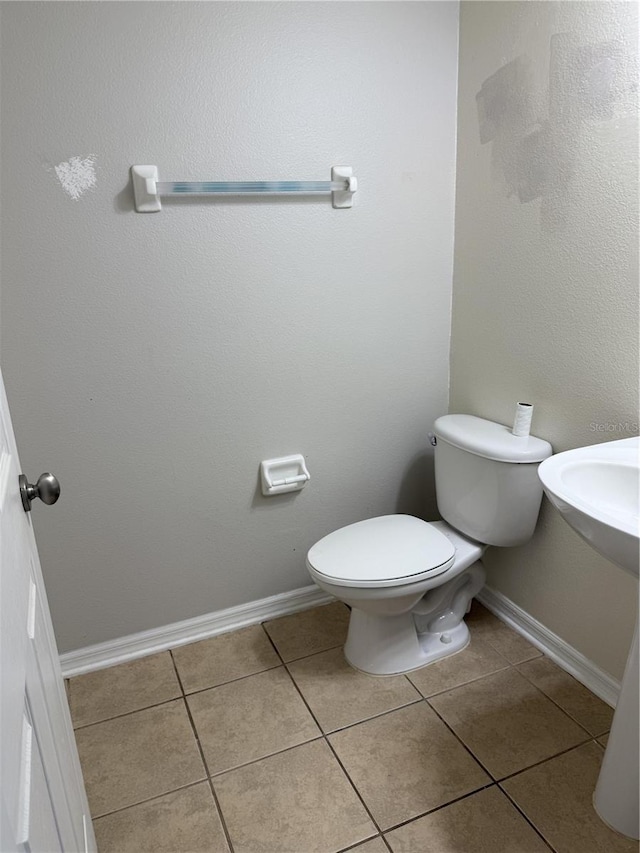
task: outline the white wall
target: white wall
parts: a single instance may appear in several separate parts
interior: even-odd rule
[[[34,518],[60,649],[64,651],[306,585],[304,554],[313,541],[338,526],[378,513],[402,511],[434,517],[431,462],[426,436],[434,418],[446,411],[452,263],[458,7],[456,3],[2,3],[2,209],[3,367],[24,469],[32,477],[51,469],[62,480],[62,498],[54,508],[35,507]],[[133,213],[127,170],[134,163],[157,163],[162,179],[328,179],[331,164],[352,164],[361,186],[353,210],[334,211],[327,200],[192,202],[167,204],[159,215]],[[298,495],[266,499],[257,492],[259,460],[292,452],[304,452],[312,475],[311,485]],[[58,163],[95,154],[97,184],[75,201],[65,193],[53,169]]]
[[[552,442],[555,451],[638,434],[638,246],[637,3],[466,2],[461,5],[455,265],[451,360],[451,411],[467,412],[511,424],[516,400],[534,402],[534,433]],[[637,583],[596,554],[562,520],[546,501],[533,542],[519,549],[490,549],[486,558],[489,584],[503,593],[611,674],[621,677],[637,606]]]

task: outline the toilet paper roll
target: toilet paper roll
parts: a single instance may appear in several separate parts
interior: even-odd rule
[[[512,431],[513,435],[521,437],[525,436],[529,436],[530,432],[533,410],[533,405],[529,403],[517,402],[514,423]]]

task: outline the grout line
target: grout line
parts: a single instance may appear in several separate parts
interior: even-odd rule
[[[74,727],[74,732],[83,730],[96,725],[100,725],[109,721],[129,716],[150,709],[159,707],[163,705],[167,705],[173,702],[183,699],[184,697],[181,691],[180,694],[171,698],[155,703],[122,713],[116,714],[101,720],[99,720]]]
[[[256,675],[279,668],[284,664],[278,662],[277,664],[247,674],[205,687],[187,691],[183,687],[183,694],[185,698],[230,684],[250,678],[255,675]]]
[[[410,677],[413,672],[420,671],[418,670],[413,670],[405,676],[424,699],[431,699],[440,696],[481,680],[485,678],[505,671],[506,669],[513,668],[513,665],[506,662],[504,666],[499,669],[477,676],[448,688],[431,693],[427,696],[412,682]]]
[[[592,738],[596,738],[601,736],[606,733],[594,734],[589,731],[584,724],[583,724],[558,702],[551,696],[545,692],[542,688],[530,679],[526,674],[521,672],[518,668],[521,664],[515,665],[514,666],[519,673],[521,675],[533,686],[558,708],[577,725]],[[579,685],[583,687],[592,696],[597,699],[600,699],[589,690],[578,682],[577,679],[572,679]],[[568,673],[564,673],[572,678]]]
[[[590,740],[593,740],[604,735],[594,735],[588,731],[585,727],[576,720],[564,709],[535,684],[529,680],[527,677],[516,668],[521,664],[510,664],[509,667],[517,672],[543,696],[547,699],[565,715],[569,719],[579,727],[586,735],[585,739],[550,756],[504,777],[497,777],[489,771],[479,759],[457,734],[449,724],[445,718],[430,704],[430,699],[442,695],[447,692],[452,692],[471,683],[477,682],[485,678],[504,671],[504,669],[496,671],[495,673],[490,673],[450,689],[450,691],[443,691],[425,698],[428,704],[473,757],[496,782],[502,781],[524,771],[564,753],[583,745]]]
[[[216,793],[213,786],[205,756],[186,697],[184,694],[184,688],[173,655],[170,650],[171,658],[178,682],[183,693],[182,699],[196,742],[207,778],[207,780],[218,815],[227,843],[230,853],[234,853],[234,849],[230,834]]]
[[[286,666],[284,667],[294,687],[321,733],[321,739],[325,742],[345,775],[348,782],[351,786],[377,831],[377,835],[381,835],[382,831],[380,826],[373,816],[371,812],[336,752],[333,748],[305,697]],[[273,640],[269,637],[270,640],[274,646]],[[366,841],[371,839],[362,839]]]
[[[286,663],[283,658],[278,649],[274,641],[271,637],[265,626],[267,625],[263,621],[260,625],[268,641],[283,665]]]
[[[527,766],[519,770],[509,774],[496,780],[501,786],[503,782],[505,782],[521,774],[575,750],[595,741],[594,737],[591,736],[578,743],[564,749],[533,764]]]
[[[207,778],[203,778],[189,783],[159,794],[154,794],[154,796],[143,799],[98,815],[92,815],[90,820],[96,821],[101,819],[153,801],[196,786],[208,782]]]
[[[305,704],[316,721],[323,736],[328,737],[343,731],[353,728],[362,724],[385,716],[393,713],[398,710],[423,702],[425,698],[420,695],[399,705],[387,710],[378,712],[359,720],[325,731],[317,720],[314,714],[296,682],[294,677],[285,664],[286,670],[293,681]]]
[[[201,693],[229,684],[246,679],[258,674],[278,668],[284,664],[280,662],[276,664],[254,672],[216,684],[210,686],[187,692],[184,687],[179,674],[178,668],[172,653],[172,648],[166,651],[170,654],[180,690],[180,694],[169,699],[143,706],[126,712],[114,714],[101,720],[90,722],[74,727],[74,731],[114,719],[130,715],[137,712],[162,705],[172,701]]]
[[[483,770],[494,783],[498,780],[495,777],[482,762],[473,752],[449,724],[445,718],[430,704],[428,699],[422,700],[427,703],[427,705],[444,724],[449,731],[453,734],[456,739],[463,747],[472,758]]]
[[[309,739],[274,751],[267,754],[233,766],[218,771],[210,772],[209,777],[214,780],[224,775],[250,766],[275,756],[281,755],[292,750],[323,739],[323,735],[320,731],[317,735]]]
[[[547,840],[542,833],[528,817],[521,807],[518,804],[499,784],[498,786],[499,790],[506,796],[509,801],[536,833],[547,847],[554,853],[556,853],[555,849]]]
[[[172,650],[168,650],[169,655],[171,660],[175,675],[183,698],[186,700],[186,695],[183,682],[175,659]]]
[[[326,736],[324,739],[326,743],[349,783],[353,789],[371,821],[376,829],[378,834],[382,835],[382,829],[378,822],[375,818],[348,772],[340,758]]]
[[[211,773],[205,761],[208,776],[212,780],[225,774],[246,767],[250,766],[273,756],[282,754],[309,743],[324,739],[325,735],[312,712],[310,712],[313,719],[318,729],[317,735],[299,743],[276,750],[267,754],[243,763],[217,771]],[[293,680],[284,663],[284,662],[270,669],[283,668],[291,680]],[[266,636],[276,652],[280,658],[280,656],[271,637],[265,632]],[[233,681],[238,681],[261,673],[252,673],[251,675],[245,676]],[[190,693],[183,696],[185,700],[194,695],[194,693]],[[310,711],[304,697],[302,698],[306,708]],[[214,688],[205,688],[205,690],[195,692],[204,692],[209,689],[216,689]],[[294,681],[294,685],[298,693],[300,692]],[[232,682],[225,682],[226,685]],[[269,671],[264,669],[262,672]],[[215,685],[218,687],[224,685]]]
[[[322,739],[327,739],[331,736],[363,724],[394,713],[394,712],[427,701],[421,698],[382,712],[331,731],[324,732],[297,685],[294,681],[297,692],[301,695],[304,702],[319,730],[317,735],[299,743],[279,749],[249,761],[210,773],[212,779],[238,769],[249,766],[272,756],[278,755],[304,745]],[[291,678],[291,674],[285,669]],[[469,753],[471,751],[465,747]],[[479,763],[472,754],[475,760]]]
[[[444,809],[451,805],[455,804],[469,798],[482,791],[492,787],[497,787],[497,783],[493,781],[464,794],[452,800],[427,810],[391,826],[383,831],[388,834],[393,831],[416,821],[424,817]]]
[[[360,841],[355,844],[350,846],[346,848],[342,848],[338,853],[358,853],[358,850],[373,840],[380,839],[383,843],[385,845],[386,849],[390,851],[391,849],[381,833],[363,841]]]
[[[260,624],[276,653],[284,665],[290,664],[313,657],[320,654],[340,648],[344,647],[344,641],[332,646],[290,659],[291,660],[285,660],[265,627],[266,623],[260,623]]]
[[[282,659],[284,664],[290,664],[310,658],[336,649],[340,649],[344,647],[345,641],[333,646],[312,652],[312,653],[303,655],[287,660]]]
[[[528,640],[517,632],[509,625],[496,617],[500,624],[497,628],[497,634],[504,628],[508,632],[517,636],[526,641],[532,648],[532,656],[516,661],[511,661],[492,641],[490,637],[492,633],[496,633],[496,628],[487,630],[483,633],[476,633],[477,638],[486,643],[498,654],[507,661],[510,666],[518,666],[545,656],[545,654]],[[471,635],[474,636],[474,629],[467,621],[466,623]]]
[[[334,735],[371,721],[376,720],[400,710],[420,703],[425,700],[422,698],[417,698],[397,706],[391,709],[377,713],[363,719],[354,722],[331,730],[327,732],[323,731],[323,735],[327,737]]]
[[[208,780],[214,803],[217,809],[219,818],[227,843],[230,853],[234,853],[234,849],[230,833],[225,820],[222,808],[221,806],[211,778]]]
[[[425,700],[421,697],[406,702],[391,709],[377,713],[365,718],[331,730],[323,733],[327,737],[331,736],[371,721],[384,717],[404,708],[419,704]]]
[[[206,687],[191,691],[186,691],[179,676],[177,666],[172,658],[180,689],[180,694],[164,700],[143,706],[121,713],[117,713],[103,719],[97,720],[79,725],[73,727],[74,732],[115,719],[128,716],[138,712],[164,705],[182,698],[186,698],[233,683],[247,679],[265,672],[274,670],[281,667],[286,667],[286,663],[280,662],[273,666],[216,684]],[[166,650],[171,654],[172,650]]]
[[[483,763],[464,742],[435,708],[428,703],[428,700],[425,700],[431,708],[465,748],[474,759],[491,778],[495,783],[500,783],[530,769],[584,745],[595,739],[593,736],[587,733],[587,737],[581,741],[557,752],[539,761],[511,773],[503,777],[496,777]]]

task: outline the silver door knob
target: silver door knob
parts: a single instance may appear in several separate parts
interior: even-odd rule
[[[52,473],[43,473],[38,479],[37,483],[34,485],[28,483],[27,477],[22,473],[19,478],[20,491],[24,510],[27,512],[31,511],[31,501],[38,497],[44,503],[48,505],[54,504],[59,498],[61,489],[58,479]]]

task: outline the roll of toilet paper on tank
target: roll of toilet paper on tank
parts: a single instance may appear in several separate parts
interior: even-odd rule
[[[529,436],[530,432],[533,410],[533,405],[529,403],[517,402],[516,409],[512,432],[514,436],[521,436],[519,437]]]

